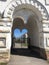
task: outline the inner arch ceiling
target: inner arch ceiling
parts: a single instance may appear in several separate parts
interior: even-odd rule
[[[26,8],[30,9],[38,16],[40,21],[44,19],[48,20],[49,16],[48,17],[48,13],[45,7],[39,2],[35,0],[13,0],[13,2],[12,0],[6,8],[4,12],[4,17],[7,17],[12,18],[12,16],[15,10],[18,10],[19,7],[19,9],[24,8],[25,9]]]

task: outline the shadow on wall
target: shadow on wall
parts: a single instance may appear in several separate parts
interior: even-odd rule
[[[18,55],[22,56],[33,57],[46,60],[46,58],[41,57],[41,54],[34,50],[31,50],[30,48],[30,50],[26,48],[14,48],[11,53],[13,55]],[[38,48],[38,50],[39,50],[39,49]],[[44,52],[44,54],[45,54],[45,53]]]
[[[30,16],[27,24],[28,24],[28,26],[31,26],[27,28],[31,28],[29,29],[31,32],[29,33],[29,38],[31,36],[32,41],[30,41],[31,43],[30,44],[32,43],[32,45],[30,45],[31,51],[33,52],[34,50],[35,52],[39,53],[39,56],[42,57],[43,59],[47,59],[47,55],[45,49],[44,49],[45,46],[44,46],[44,36],[43,33],[39,33],[38,27],[37,27],[37,23],[36,23],[37,21],[36,21],[33,19],[34,17],[32,18],[32,16]],[[38,22],[39,26],[41,26],[40,29],[42,29],[43,30],[43,27],[41,22]],[[32,23],[32,22],[34,22]],[[30,35],[30,34],[32,34]],[[39,35],[41,35],[39,36]],[[30,22],[31,22],[31,23]],[[31,24],[31,25],[30,25]],[[33,31],[32,31],[33,30]],[[41,37],[40,36],[41,36]],[[38,45],[39,45],[39,46]]]

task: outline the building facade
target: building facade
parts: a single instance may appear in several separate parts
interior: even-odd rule
[[[6,61],[7,63],[9,61],[10,57],[11,48],[12,42],[12,37],[13,31],[11,30],[13,30],[17,27],[21,29],[26,28],[30,31],[29,32],[28,34],[31,39],[31,48],[35,47],[35,49],[37,49],[41,56],[47,59],[48,61],[49,59],[49,0],[0,0],[0,62]],[[18,24],[20,25],[17,25]]]

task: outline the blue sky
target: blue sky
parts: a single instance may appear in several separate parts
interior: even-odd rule
[[[19,38],[23,35],[29,31],[26,29],[22,29],[22,31],[19,30],[21,29],[16,28],[14,31],[14,36],[15,38]]]

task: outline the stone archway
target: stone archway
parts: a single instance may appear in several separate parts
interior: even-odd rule
[[[49,18],[48,13],[46,9],[39,1],[35,0],[22,0],[24,1],[20,0],[13,0],[15,1],[11,1],[11,2],[8,6],[8,8],[7,6],[4,12],[4,17],[8,17],[12,18],[12,15],[17,6],[21,5],[24,4],[22,5],[29,4],[29,6],[26,6],[28,9],[28,7],[32,9],[36,14],[40,14],[40,17],[42,14],[42,18],[45,19],[49,19],[48,16]],[[26,7],[25,6],[21,6],[21,8],[25,8]],[[31,4],[33,6],[30,7]],[[40,13],[41,11],[41,15]]]
[[[14,26],[16,26],[18,22],[20,24],[17,25],[21,24],[19,21],[19,18],[23,20],[22,24],[23,23],[26,25],[17,26],[17,27],[22,28],[23,28],[23,27],[28,29],[29,30],[29,34],[28,32],[30,39],[31,37],[31,41],[32,45],[31,43],[31,48],[37,47],[36,48],[39,53],[40,53],[39,50],[40,52],[39,48],[41,47],[44,48],[44,43],[43,45],[44,41],[44,39],[41,44],[40,46],[40,42],[41,42],[40,36],[40,32],[42,29],[42,23],[40,23],[40,21],[38,17],[33,11],[28,8],[25,7],[25,9],[23,8],[22,7],[19,11],[19,7],[17,12],[17,10],[14,10],[12,17],[13,15],[13,19],[15,19],[13,22]],[[43,38],[43,33],[42,35],[42,40]],[[16,22],[17,23],[14,22],[15,20]],[[21,6],[22,6],[22,5],[21,4]],[[25,6],[25,5],[24,4],[24,6]],[[28,5],[27,4],[27,6],[28,6]],[[18,18],[18,21],[17,20]],[[14,25],[14,23],[15,23],[15,24]],[[40,25],[41,25],[41,26],[40,27]],[[41,29],[40,30],[40,28],[41,28]],[[30,31],[30,29],[31,29],[31,30]],[[32,41],[32,40],[33,40],[34,41]],[[35,43],[35,41],[36,41],[36,42]],[[37,48],[38,48],[39,49],[37,49]]]
[[[36,47],[38,49],[40,48],[41,51],[41,55],[45,58],[45,56],[48,58],[49,58],[48,56],[49,56],[48,51],[49,51],[49,42],[48,41],[49,41],[49,36],[48,35],[49,35],[49,30],[48,30],[49,29],[48,26],[49,26],[48,22],[49,23],[49,20],[48,20],[48,13],[46,9],[41,3],[35,0],[31,0],[29,1],[29,0],[15,0],[11,2],[10,5],[8,5],[8,7],[5,9],[5,11],[4,11],[4,16],[3,16],[4,18],[6,17],[11,19],[11,25],[12,25],[10,28],[11,29],[13,25],[13,20],[18,17],[21,17],[24,20],[24,22],[26,24],[26,21],[28,21],[30,23],[30,20],[32,21],[33,20],[36,21],[36,23],[31,23],[36,25],[37,23],[38,33],[37,34],[39,35],[39,41],[37,43],[39,42],[39,47],[38,48]],[[26,12],[29,12],[30,14],[29,15]],[[11,48],[11,43],[9,47]],[[10,32],[10,36],[12,32]],[[36,30],[34,30],[34,33]],[[36,38],[36,41],[37,41],[37,38]],[[37,33],[33,34],[34,35]],[[28,18],[26,19],[26,17]],[[47,27],[45,27],[46,25]],[[22,12],[24,12],[22,13]],[[23,14],[23,13],[25,13]],[[36,36],[38,36],[36,35]],[[39,52],[39,50],[38,51]],[[45,55],[45,54],[47,54]],[[27,14],[27,15],[26,15]],[[32,15],[31,14],[32,14]],[[25,15],[25,16],[24,15]],[[8,21],[8,20],[7,21]],[[28,20],[29,20],[29,21]],[[29,25],[29,24],[28,24]],[[31,25],[30,25],[31,26]],[[35,28],[35,27],[34,27]],[[48,28],[48,29],[47,28]],[[46,45],[47,44],[47,45]],[[46,55],[47,55],[47,56]]]

